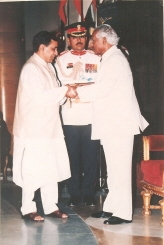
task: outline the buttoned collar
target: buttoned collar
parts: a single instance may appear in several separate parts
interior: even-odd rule
[[[112,47],[105,52],[102,56],[102,61],[104,61],[113,53],[118,49],[116,45],[113,45]]]
[[[71,54],[79,56],[86,54],[86,50],[85,49],[81,51],[77,51],[72,49],[71,51],[70,49]]]

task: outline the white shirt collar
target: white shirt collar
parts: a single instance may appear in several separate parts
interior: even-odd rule
[[[109,56],[113,53],[118,49],[116,45],[114,45],[109,49],[102,55],[102,59],[103,61],[107,59],[108,57]]]
[[[48,63],[43,60],[38,54],[34,53],[33,56],[36,61],[42,65],[47,66]]]

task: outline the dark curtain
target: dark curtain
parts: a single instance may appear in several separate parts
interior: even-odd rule
[[[125,46],[129,52],[129,61],[133,74],[135,90],[143,116],[149,121],[150,125],[144,133],[147,134],[164,134],[164,103],[163,69],[163,11],[162,2],[156,1],[137,1],[135,2],[125,1],[123,2],[117,2],[113,3],[105,2],[104,4],[100,4],[98,8],[98,24],[106,23],[111,25],[116,31],[120,38],[119,46]]]

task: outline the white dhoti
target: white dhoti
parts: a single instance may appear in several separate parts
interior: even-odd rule
[[[48,214],[49,213],[57,209],[56,204],[54,204],[58,202],[58,193],[57,182],[61,181],[70,177],[70,172],[69,161],[64,139],[63,137],[54,139],[46,139],[29,140],[21,139],[14,137],[13,177],[13,181],[23,189],[22,204],[21,210],[23,214],[36,211],[35,203],[32,200],[34,196],[34,191],[41,187],[41,195],[43,204],[44,212]]]
[[[108,139],[103,140],[102,143],[104,150],[106,160],[107,168],[107,172],[108,176],[107,181],[109,192],[106,198],[102,209],[106,212],[111,212],[115,216],[127,220],[132,220],[132,185],[131,181],[132,171],[132,158],[133,146],[134,136],[126,136],[124,137],[116,137]]]

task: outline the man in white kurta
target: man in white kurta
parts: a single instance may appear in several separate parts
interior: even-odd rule
[[[45,214],[49,214],[59,209],[56,205],[58,201],[58,191],[57,182],[70,178],[70,171],[69,162],[59,115],[59,103],[66,95],[68,88],[65,86],[59,87],[51,62],[57,54],[57,41],[53,38],[49,32],[44,31],[36,34],[33,40],[34,53],[27,61],[23,67],[20,76],[15,111],[14,123],[13,127],[14,143],[13,180],[18,186],[22,187],[22,203],[21,212],[24,217],[33,220],[43,220],[43,218],[36,213],[36,203],[32,201],[34,197],[34,191],[40,188],[44,212]],[[62,218],[65,218],[66,216],[61,214]],[[35,217],[28,214],[35,214]]]
[[[133,85],[133,80],[131,70],[128,61],[121,51],[116,46],[119,39],[114,30],[108,25],[103,25],[96,28],[92,37],[92,43],[95,53],[102,56],[102,60],[101,65],[95,84],[88,86],[79,87],[77,90],[80,100],[84,102],[88,101],[92,101],[92,139],[100,139],[104,149],[107,166],[108,180],[107,180],[109,191],[103,206],[103,211],[93,214],[92,217],[97,218],[110,218],[103,223],[105,224],[118,224],[131,222],[132,218],[132,201],[131,178],[132,155],[134,135],[140,134],[140,130],[144,130],[148,125],[145,119],[142,117],[136,97]]]

